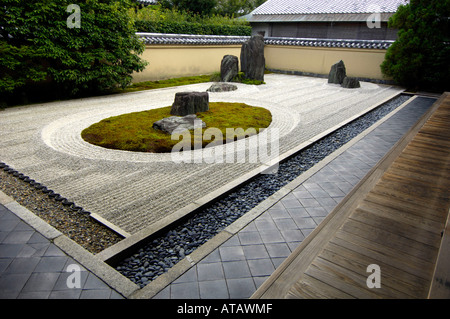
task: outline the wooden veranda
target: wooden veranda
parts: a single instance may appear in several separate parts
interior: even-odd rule
[[[450,231],[449,227],[450,185],[450,93],[444,93],[430,109],[352,191],[304,241],[254,294],[253,298],[450,298]],[[373,281],[378,273],[380,288],[372,287]],[[378,270],[371,270],[370,265],[379,266]]]

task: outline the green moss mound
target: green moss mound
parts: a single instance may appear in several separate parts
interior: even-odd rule
[[[152,128],[153,123],[163,118],[171,116],[170,113],[171,106],[146,111],[130,113],[107,118],[83,130],[81,134],[83,139],[92,144],[106,148],[128,151],[163,153],[171,152],[173,148],[180,140],[172,140],[171,135],[156,129]],[[210,102],[210,111],[206,112],[198,113],[197,116],[206,123],[207,127],[202,130],[202,136],[191,131],[191,141],[193,149],[195,141],[201,141],[203,147],[213,142],[217,144],[231,142],[227,139],[226,132],[227,128],[234,129],[242,129],[241,132],[249,133],[253,130],[256,135],[262,129],[266,128],[270,125],[272,118],[270,111],[261,107],[255,107],[240,103]],[[214,137],[212,140],[204,139],[203,134],[207,128],[217,128],[222,132],[223,140],[219,141]],[[245,137],[237,135],[231,141]]]

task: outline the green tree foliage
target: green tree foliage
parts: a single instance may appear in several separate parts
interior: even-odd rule
[[[214,10],[215,13],[222,15],[231,16],[229,17],[235,16],[235,17],[244,15],[248,14],[254,10],[255,8],[259,6],[267,0],[218,0],[217,4]]]
[[[195,14],[206,15],[217,14],[225,16],[234,17],[244,15],[249,13],[266,1],[267,0],[160,0],[159,3],[163,8],[170,9],[176,9],[180,11],[184,11]]]
[[[384,61],[381,66],[382,72],[399,83],[413,89],[429,89],[438,91],[450,88],[450,0],[411,0],[409,4],[400,6],[389,22],[389,26],[398,29],[398,38],[388,50]]]
[[[162,7],[171,9],[175,8],[181,11],[185,11],[190,13],[204,15],[210,15],[217,3],[217,0],[160,0],[159,2]]]
[[[129,10],[130,19],[134,20],[137,31],[141,32],[164,33],[193,34],[216,35],[238,35],[247,36],[251,35],[251,28],[248,22],[240,19],[235,19],[220,15],[214,14],[207,16],[180,11],[174,8],[170,9],[162,7],[158,6],[150,6],[137,10]]]
[[[75,2],[80,7],[80,27],[68,27],[70,23],[74,24],[75,18],[70,16],[76,11],[67,11],[67,7],[74,2],[69,0],[2,0],[0,8],[0,95],[12,97],[23,94],[48,94],[56,92],[60,94],[51,98],[61,98],[79,93],[92,93],[120,86],[125,88],[131,81],[133,71],[142,71],[146,63],[138,57],[144,50],[144,45],[135,34],[133,22],[128,16],[129,0],[87,0]]]

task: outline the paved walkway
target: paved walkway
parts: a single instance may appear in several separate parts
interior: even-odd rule
[[[418,119],[435,100],[426,98],[417,98],[361,139],[350,142],[348,147],[344,146],[334,158],[312,176],[295,186],[277,203],[176,280],[157,294],[154,298],[248,298],[290,253],[320,222],[346,194]],[[91,271],[69,253],[65,253],[52,239],[44,236],[14,214],[4,205],[0,205],[0,298],[122,298],[109,284],[98,278],[107,280],[108,276]],[[68,288],[66,279],[74,273],[68,271],[68,266],[74,264],[81,265],[81,288]]]
[[[78,262],[64,252],[49,239],[32,227],[3,205],[0,204],[0,299],[114,299],[123,297],[92,273],[88,271]],[[79,269],[79,286],[72,269]],[[76,268],[71,268],[74,264]],[[72,283],[74,286],[69,287]]]

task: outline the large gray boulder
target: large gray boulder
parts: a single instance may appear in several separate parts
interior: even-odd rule
[[[238,57],[237,57],[233,55],[225,55],[222,60],[221,63],[221,81],[224,82],[229,82],[233,80],[238,74],[239,70],[239,62]]]
[[[180,133],[186,130],[191,130],[197,127],[201,127],[202,128],[206,127],[206,123],[201,120],[194,114],[190,114],[183,117],[174,116],[168,117],[158,121],[154,122],[152,127],[170,134],[174,132]]]
[[[190,114],[195,114],[199,112],[205,112],[209,110],[209,96],[208,92],[180,92],[176,93],[174,102],[172,106],[170,114],[173,115],[184,116]]]
[[[262,35],[254,35],[247,41],[242,45],[241,50],[240,58],[241,64],[241,70],[244,74],[246,78],[260,81],[264,81],[265,60],[264,53],[264,39]]]
[[[349,89],[356,88],[360,88],[360,84],[359,80],[353,77],[345,77],[341,86],[345,88],[351,88]]]
[[[341,84],[342,84],[344,79],[346,76],[346,69],[343,61],[341,59],[340,61],[333,65],[332,65],[328,78],[328,83]]]
[[[219,82],[220,83],[215,83],[211,85],[211,87],[206,90],[209,92],[225,92],[237,90],[237,86],[229,83]]]

